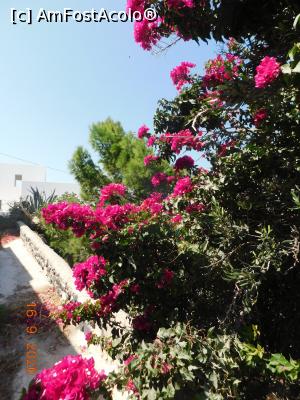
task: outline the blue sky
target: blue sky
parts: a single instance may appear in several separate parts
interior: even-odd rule
[[[12,25],[10,21],[10,7],[18,9],[31,8],[36,12],[40,7],[50,10],[61,10],[65,7],[81,10],[98,9],[105,6],[108,10],[123,10],[127,0],[2,0],[0,4],[0,50],[1,54],[0,73],[0,152],[66,171],[68,170],[67,163],[76,147],[82,145],[88,148],[88,138],[89,126],[110,116],[122,123],[125,129],[135,131],[144,123],[150,126],[159,98],[173,98],[176,93],[169,76],[170,70],[182,61],[192,61],[202,68],[204,62],[214,55],[214,45],[198,45],[192,42],[177,44],[164,53],[156,55],[143,51],[134,41],[132,23],[77,23],[71,22],[63,24],[37,23],[29,26],[24,24]],[[71,175],[56,171],[48,170],[48,181],[74,181]],[[18,162],[0,155],[0,162]]]

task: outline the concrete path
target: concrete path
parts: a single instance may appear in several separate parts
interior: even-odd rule
[[[17,238],[5,244],[0,250],[0,377],[0,399],[15,400],[19,398],[22,387],[26,387],[32,378],[26,369],[26,349],[32,346],[36,347],[38,371],[51,366],[67,354],[81,354],[87,357],[93,356],[98,370],[104,369],[107,373],[115,368],[111,361],[102,353],[98,347],[91,346],[87,349],[85,345],[84,333],[78,328],[70,326],[63,330],[47,317],[43,318],[37,324],[37,332],[33,334],[27,333],[28,321],[25,316],[29,304],[35,303],[43,310],[43,305],[55,302],[58,306],[61,301],[36,261],[26,249],[21,239]],[[120,395],[115,394],[114,399],[125,398]]]
[[[16,238],[4,246],[0,253],[0,304],[4,304],[13,300],[14,296],[18,295],[20,297],[25,296],[33,292],[39,293],[40,292],[44,292],[51,287],[48,281],[40,269],[39,265],[32,256],[28,253],[20,239]]]

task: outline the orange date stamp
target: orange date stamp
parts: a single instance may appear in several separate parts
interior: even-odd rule
[[[28,374],[36,374],[38,370],[38,352],[37,345],[34,343],[26,342],[25,347],[25,356],[26,370]],[[35,321],[38,313],[36,308],[38,307],[36,303],[26,304],[26,318],[27,322],[26,333],[30,335],[28,339],[33,337],[33,335],[36,335],[38,331],[38,327]]]

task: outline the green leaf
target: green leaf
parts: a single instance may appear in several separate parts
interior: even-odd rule
[[[298,22],[299,24],[300,18],[300,14],[298,14],[295,19],[293,24],[293,28],[296,29]]]
[[[281,70],[283,74],[291,74],[292,72],[292,70],[289,64],[285,64],[281,66]]]
[[[215,389],[219,388],[218,387],[218,377],[216,373],[214,372],[213,371],[209,377],[209,379],[212,383]]]
[[[300,60],[294,68],[293,68],[292,72],[300,73]]]
[[[300,43],[295,43],[293,47],[292,48],[288,53],[288,55],[291,61],[294,61],[295,57],[296,54],[300,52]]]
[[[157,398],[157,394],[154,388],[152,388],[148,390],[147,397],[148,400],[156,400]]]
[[[169,395],[171,399],[172,398],[175,396],[175,389],[172,383],[173,382],[170,382],[167,387],[167,389],[166,387],[167,391],[168,397]]]

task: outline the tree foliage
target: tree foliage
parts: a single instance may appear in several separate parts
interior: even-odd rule
[[[144,159],[147,155],[152,154],[152,150],[146,147],[144,143],[140,141],[130,132],[126,133],[120,123],[109,118],[104,121],[91,125],[89,139],[92,148],[99,158],[96,164],[87,150],[80,146],[76,149],[70,162],[70,169],[81,186],[81,191],[83,199],[90,201],[96,201],[99,196],[99,188],[111,182],[121,182],[128,186],[132,192],[132,195],[137,197],[144,196],[152,190],[150,179],[153,174],[158,171],[157,166],[153,166],[148,169],[144,169]],[[163,170],[168,170],[168,164],[164,163],[161,168]]]

